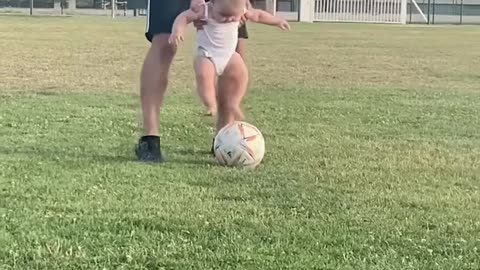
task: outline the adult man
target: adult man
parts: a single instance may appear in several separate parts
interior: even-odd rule
[[[148,52],[143,65],[141,75],[141,99],[144,129],[145,135],[140,138],[136,150],[136,154],[139,161],[146,162],[163,162],[164,160],[160,147],[159,124],[160,107],[167,87],[170,67],[176,52],[175,48],[171,46],[168,42],[174,20],[180,13],[186,10],[191,6],[197,6],[203,4],[205,0],[148,0],[148,14],[147,21],[146,38],[151,42],[151,46]],[[225,79],[219,87],[224,89],[233,91],[241,87],[242,82],[238,80],[232,70],[232,73],[225,73]],[[239,31],[239,36],[246,38],[246,31]],[[240,45],[240,51],[244,47]]]

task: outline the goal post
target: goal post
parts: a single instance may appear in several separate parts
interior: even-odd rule
[[[115,18],[117,5],[116,0],[111,0],[110,4],[111,6],[111,16],[113,20]]]

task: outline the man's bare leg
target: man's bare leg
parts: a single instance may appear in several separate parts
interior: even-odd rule
[[[247,40],[244,38],[240,38],[239,37],[238,42],[236,49],[236,52],[241,56],[243,60],[245,60],[246,50],[246,46]]]
[[[159,118],[160,108],[168,83],[168,77],[171,64],[175,54],[175,50],[168,43],[169,34],[158,34],[153,38],[151,46],[144,61],[141,73],[141,101],[143,117],[144,135],[140,140],[136,150],[137,156],[140,161],[149,162],[162,162],[163,158],[160,149],[159,126]]]
[[[171,64],[175,54],[173,47],[168,44],[168,40],[169,34],[159,34],[154,37],[150,48],[144,62],[141,73],[141,102],[143,114],[144,131],[146,135],[153,135],[158,136],[159,132],[159,119],[160,107],[162,103],[164,95],[166,91],[168,83],[168,77]]]
[[[197,92],[207,109],[207,115],[213,116],[217,114],[216,91],[215,87],[216,81],[216,73],[214,64],[208,59],[204,57],[198,56],[195,60],[194,64],[195,74],[196,76]]]

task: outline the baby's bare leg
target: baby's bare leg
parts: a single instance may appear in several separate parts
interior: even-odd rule
[[[243,120],[244,116],[241,110],[241,104],[247,90],[248,82],[248,71],[243,60],[239,54],[235,53],[232,57],[223,74],[219,77],[217,97],[218,111],[217,132],[225,126],[235,121]]]
[[[213,63],[208,59],[201,56],[197,56],[194,63],[194,67],[196,76],[197,92],[202,102],[207,109],[207,115],[215,115],[217,112],[216,96],[215,85],[216,76],[215,67]]]

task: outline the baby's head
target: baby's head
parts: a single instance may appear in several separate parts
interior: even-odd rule
[[[225,22],[239,21],[244,13],[246,6],[245,0],[211,0],[214,14],[215,13],[218,18],[222,18],[222,21]]]

